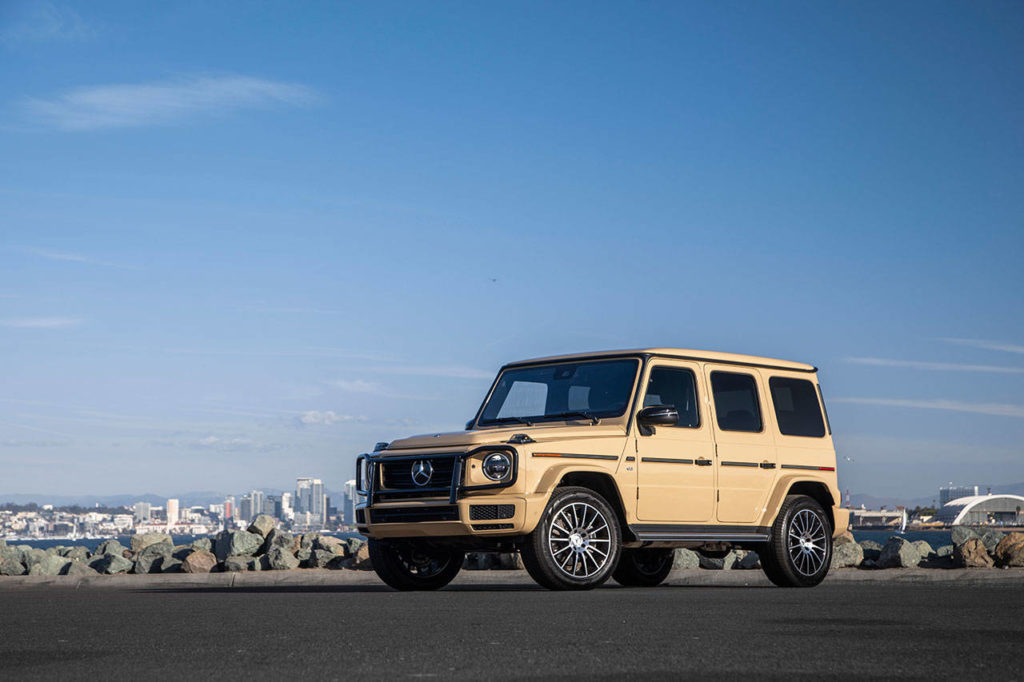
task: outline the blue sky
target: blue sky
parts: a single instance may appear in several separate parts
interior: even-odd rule
[[[543,354],[652,345],[715,349],[794,359],[819,365],[840,453],[841,484],[857,493],[926,496],[941,484],[1024,482],[1024,224],[1024,9],[1019,3],[285,3],[230,3],[10,2],[0,10],[0,493],[101,494],[288,487],[297,475],[318,475],[334,490],[350,475],[353,456],[376,442],[418,432],[457,429],[472,415],[495,370],[506,361]]]

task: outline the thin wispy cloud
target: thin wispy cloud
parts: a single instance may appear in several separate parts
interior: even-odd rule
[[[940,399],[927,399],[923,400],[913,399],[867,398],[833,398],[829,402],[836,402],[869,405],[887,407],[899,407],[938,410],[1020,418],[1024,418],[1024,405],[993,403],[974,403],[961,401]]]
[[[96,30],[74,11],[64,6],[42,0],[23,1],[7,0],[8,4],[3,13],[7,17],[6,26],[0,29],[0,44],[11,47],[26,43],[81,40],[95,36]]]
[[[1009,374],[1024,374],[1024,368],[1019,367],[984,365],[904,360],[867,357],[849,357],[844,360],[849,363],[873,366],[904,368],[937,371],[954,371]]]
[[[24,318],[6,319],[0,320],[0,327],[20,329],[53,329],[79,326],[82,322],[81,318],[58,317],[34,317],[32,318]]]
[[[331,425],[339,423],[366,422],[368,417],[342,414],[338,414],[331,410],[323,411],[311,410],[303,413],[297,417],[298,423],[302,425]]]
[[[393,366],[378,366],[361,368],[362,371],[386,374],[393,374],[413,376],[439,377],[465,379],[494,379],[495,371],[488,371],[471,367],[451,365],[395,365]]]
[[[123,269],[137,269],[137,267],[128,265],[121,264],[99,259],[79,253],[60,251],[32,247],[21,249],[21,251],[49,260],[65,262],[76,263]]]
[[[982,349],[1006,352],[1018,354],[1024,354],[1024,346],[1020,345],[976,339],[956,338],[942,338],[941,340],[948,343]]]
[[[102,85],[76,88],[50,98],[27,98],[22,104],[24,112],[31,122],[64,131],[81,131],[171,124],[204,115],[216,115],[240,109],[263,108],[282,105],[297,106],[308,105],[316,100],[316,94],[311,88],[298,84],[237,75],[189,77],[151,83]]]
[[[395,392],[382,384],[359,379],[352,380],[336,380],[325,382],[330,386],[338,388],[345,392],[378,396],[387,398],[421,400],[430,399],[432,396],[416,395]]]

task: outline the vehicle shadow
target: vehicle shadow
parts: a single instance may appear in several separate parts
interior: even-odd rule
[[[397,591],[385,585],[246,585],[232,586],[218,585],[202,586],[193,585],[177,587],[157,587],[132,590],[137,593],[215,594],[220,593],[298,594],[307,593],[323,594],[330,593],[388,593]],[[655,588],[638,588],[615,585],[606,585],[599,587],[597,591],[614,591],[633,590],[644,592],[685,589],[696,589],[713,591],[724,590],[750,590],[775,589],[771,586],[761,585],[661,585]],[[516,584],[462,584],[450,585],[438,591],[445,592],[548,592],[544,587],[532,584],[514,583]]]

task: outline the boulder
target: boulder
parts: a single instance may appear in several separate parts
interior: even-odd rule
[[[852,543],[857,543],[851,531],[845,531],[833,540],[833,546],[838,545]]]
[[[88,561],[90,555],[87,549],[82,546],[74,546],[65,549],[61,555],[73,561],[76,561],[84,563]]]
[[[158,542],[160,543],[150,544],[146,546],[136,555],[134,572],[137,574],[157,573],[162,572],[162,563],[165,558],[170,558],[173,552],[173,545],[169,542]]]
[[[370,558],[368,546],[365,542],[360,542],[355,552],[350,554],[349,558],[345,560],[344,567],[353,570],[372,570],[372,563]],[[353,544],[350,541],[350,550]]]
[[[58,545],[43,549],[45,552],[53,556],[62,556],[63,550],[68,549],[62,545]]]
[[[1004,537],[996,547],[993,553],[996,561],[1000,566],[1007,567],[1024,567],[1024,533],[1020,532],[1012,532]]]
[[[980,539],[985,546],[986,550],[991,553],[994,552],[999,543],[1005,538],[1006,533],[993,529],[982,532]]]
[[[673,564],[673,570],[686,569],[694,569],[700,567],[699,555],[693,550],[682,548],[674,549]]]
[[[935,552],[936,557],[942,558],[945,557],[950,557],[953,555],[954,549],[953,545],[945,545],[936,549]]]
[[[308,568],[327,568],[328,564],[339,555],[329,551],[317,549],[312,551],[311,556],[303,565]]]
[[[271,531],[275,529],[276,525],[275,521],[271,516],[264,514],[260,514],[254,518],[247,530],[251,533],[259,535],[265,539]]]
[[[205,550],[197,550],[186,557],[182,562],[180,570],[186,573],[210,573],[217,565],[217,558],[213,553]]]
[[[831,562],[831,569],[846,568],[855,568],[859,566],[864,559],[865,553],[863,547],[859,544],[855,542],[848,542],[834,545]]]
[[[275,547],[283,549],[293,554],[299,549],[299,538],[283,530],[274,528],[266,537],[265,541],[258,553],[265,554]]]
[[[72,563],[71,560],[65,558],[58,555],[48,554],[47,556],[33,565],[28,572],[29,575],[54,576],[61,575],[67,565]]]
[[[134,566],[132,561],[121,556],[113,554],[106,554],[93,558],[88,565],[97,572],[110,575],[129,572]]]
[[[178,573],[182,572],[183,561],[171,555],[171,556],[162,557],[158,563],[159,569],[161,573]]]
[[[24,551],[22,555],[22,562],[30,574],[32,569],[35,565],[47,560],[48,558],[54,556],[41,549],[30,548],[28,551]]]
[[[497,567],[498,564],[497,553],[491,552],[471,552],[466,554],[463,564],[463,568],[467,570],[490,570]]]
[[[882,546],[876,542],[868,540],[858,542],[863,551],[864,560],[871,560],[877,562],[881,554]]]
[[[9,555],[1,560],[0,561],[0,576],[17,576],[24,575],[27,571],[26,567],[19,560]]]
[[[261,570],[288,570],[298,568],[300,563],[296,556],[284,549],[276,547],[261,558]]]
[[[197,550],[191,545],[179,545],[174,547],[171,556],[180,562],[184,560],[187,556]]]
[[[923,540],[919,540],[912,543],[917,549],[919,554],[922,559],[925,559],[934,554],[934,550],[929,543]]]
[[[983,535],[974,528],[966,526],[953,526],[951,529],[951,540],[953,545],[961,545],[971,539],[977,538],[979,539]]]
[[[152,532],[150,533],[138,534],[131,536],[130,543],[131,547],[131,551],[137,554],[147,547],[154,544],[161,543],[165,543],[173,545],[173,541],[170,535],[163,533],[158,533]]]
[[[729,570],[733,567],[737,559],[736,555],[732,549],[720,557],[712,556],[708,556],[702,553],[698,553],[700,568],[710,570]]]
[[[249,570],[249,564],[253,557],[248,557],[235,555],[226,558],[223,563],[223,570],[227,572],[244,572]]]
[[[61,575],[76,577],[94,576],[98,573],[86,563],[77,561],[69,561],[62,571]]]
[[[918,566],[922,558],[916,546],[905,538],[897,536],[891,536],[881,551],[878,561],[879,565],[884,568],[909,568]]]
[[[348,551],[348,543],[344,540],[338,537],[321,535],[316,538],[313,544],[313,549],[327,551],[333,554],[345,555]]]
[[[192,542],[190,546],[194,551],[203,551],[212,552],[213,544],[211,538],[207,537],[199,538]]]
[[[239,530],[223,531],[214,538],[214,553],[219,561],[223,561],[229,556],[252,556],[258,551],[264,542],[264,538],[260,535]]]
[[[112,539],[101,542],[94,553],[94,556],[99,556],[108,554],[123,557],[123,553],[127,549],[115,539]]]
[[[993,561],[981,539],[976,537],[970,539],[963,543],[955,546],[953,557],[954,563],[957,567],[966,568],[989,568],[993,566]]]
[[[744,570],[755,569],[761,568],[758,554],[754,551],[740,550],[736,550],[739,558],[732,568]]]

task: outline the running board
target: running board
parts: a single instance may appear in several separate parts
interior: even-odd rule
[[[767,542],[770,536],[769,529],[765,527],[742,526],[670,525],[636,524],[628,527],[639,541],[732,542]]]

